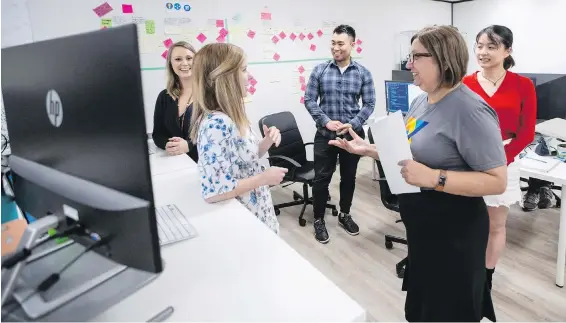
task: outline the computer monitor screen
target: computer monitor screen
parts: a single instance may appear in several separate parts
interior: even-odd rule
[[[402,111],[402,113],[407,113],[413,100],[423,92],[419,87],[414,85],[413,82],[401,81],[385,81],[386,99],[386,106],[387,112],[391,112]]]
[[[136,24],[2,49],[2,88],[13,159],[17,163],[14,167],[14,187],[16,202],[24,211],[37,218],[50,214],[64,214],[71,209],[76,210],[78,221],[92,230],[112,237],[108,246],[112,252],[103,254],[124,265],[151,272],[160,272],[162,267],[156,220],[149,160],[138,42]]]

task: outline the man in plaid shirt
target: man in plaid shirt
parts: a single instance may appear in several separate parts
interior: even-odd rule
[[[315,221],[314,225],[315,237],[320,243],[326,243],[330,240],[325,226],[324,215],[329,194],[329,184],[336,167],[338,156],[340,161],[340,212],[338,220],[340,225],[351,235],[358,235],[359,227],[353,220],[350,211],[355,188],[356,171],[360,156],[352,154],[337,147],[328,145],[328,141],[340,136],[351,139],[347,129],[351,128],[360,136],[365,139],[365,134],[362,126],[373,112],[375,104],[375,90],[371,73],[359,63],[351,59],[351,51],[355,44],[356,37],[355,30],[349,25],[340,25],[334,29],[331,46],[333,60],[317,65],[311,73],[304,98],[305,106],[315,121],[317,128],[314,143],[314,163],[315,177],[313,185],[313,205]],[[360,97],[363,105],[359,105]]]

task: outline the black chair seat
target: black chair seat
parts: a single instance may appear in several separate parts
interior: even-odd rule
[[[294,180],[300,182],[306,182],[311,185],[315,175],[314,168],[314,162],[312,161],[307,161],[306,163],[301,166],[303,167],[297,168],[295,169],[294,176]]]

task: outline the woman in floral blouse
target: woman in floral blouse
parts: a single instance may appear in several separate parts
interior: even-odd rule
[[[275,233],[279,233],[279,224],[274,212],[269,186],[281,183],[286,172],[286,168],[272,167],[264,170],[259,160],[273,144],[279,145],[281,138],[280,131],[274,127],[268,128],[264,126],[265,138],[260,141],[252,131],[249,121],[245,112],[244,101],[248,79],[245,55],[241,48],[230,44],[215,43],[207,45],[198,51],[194,58],[193,70],[193,106],[191,140],[196,143],[199,154],[198,165],[201,177],[202,196],[207,202],[212,203],[234,198],[244,205]]]

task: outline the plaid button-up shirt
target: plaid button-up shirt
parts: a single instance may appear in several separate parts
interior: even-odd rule
[[[352,60],[350,64],[342,73],[336,64],[333,60],[317,65],[313,70],[309,79],[304,98],[304,102],[305,106],[315,121],[319,133],[329,138],[335,138],[337,133],[331,131],[326,128],[326,124],[330,121],[335,120],[345,123],[350,123],[355,131],[361,131],[363,125],[374,111],[376,98],[373,80],[371,73],[364,66]],[[359,101],[361,97],[363,106],[360,107]],[[320,103],[317,101],[320,97]]]

